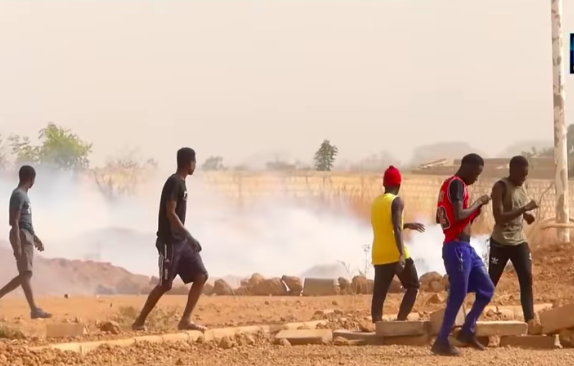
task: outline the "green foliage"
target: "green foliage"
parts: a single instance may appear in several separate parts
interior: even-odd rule
[[[40,144],[35,146],[31,142],[29,138],[16,135],[10,137],[9,141],[11,149],[17,164],[32,163],[41,164],[64,170],[75,170],[84,169],[89,167],[89,161],[88,157],[91,152],[92,144],[83,141],[69,130],[56,125],[50,122],[46,127],[40,130],[38,137]]]
[[[315,170],[320,171],[329,171],[333,168],[336,157],[338,153],[338,148],[330,143],[327,139],[322,142],[320,147],[315,154],[314,158],[315,166]]]
[[[201,169],[205,171],[217,171],[226,170],[226,168],[223,164],[223,158],[220,156],[211,156],[206,159],[204,163],[202,164]]]

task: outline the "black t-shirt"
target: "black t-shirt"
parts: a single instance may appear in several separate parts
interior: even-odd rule
[[[173,232],[170,222],[167,215],[166,203],[171,200],[176,200],[176,207],[175,211],[182,223],[185,223],[187,200],[187,192],[185,180],[175,174],[168,178],[163,187],[160,202],[158,221],[158,228],[157,235],[158,239],[164,242],[164,244],[168,244],[176,240],[180,240],[185,238],[185,234],[181,233]]]
[[[463,184],[460,180],[456,179],[453,179],[450,183],[448,189],[448,197],[451,203],[462,201],[464,200],[464,188]]]

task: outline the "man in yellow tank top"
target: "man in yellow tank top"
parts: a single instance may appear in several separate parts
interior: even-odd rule
[[[403,240],[403,229],[409,229],[424,232],[424,225],[417,223],[403,223],[403,217],[404,203],[398,195],[402,179],[400,171],[391,165],[384,173],[383,184],[385,192],[374,200],[371,210],[371,222],[374,236],[372,246],[372,261],[375,270],[375,274],[371,313],[373,324],[382,320],[383,306],[388,290],[395,275],[397,275],[403,287],[406,291],[401,304],[397,320],[404,321],[414,306],[420,285],[418,275],[413,261],[410,257]]]

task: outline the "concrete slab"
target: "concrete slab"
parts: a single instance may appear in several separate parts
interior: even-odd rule
[[[427,334],[430,324],[430,321],[393,321],[391,322],[379,322],[375,324],[375,332],[377,336],[386,337],[413,336],[422,335]]]
[[[86,332],[86,325],[82,323],[54,323],[46,325],[46,338],[65,338],[78,337],[84,335]]]
[[[528,335],[524,336],[504,336],[500,338],[499,347],[509,347],[527,349],[556,349],[561,348],[560,343],[556,336]]]
[[[528,327],[527,323],[518,321],[478,321],[476,327],[476,336],[508,336],[527,335]]]
[[[312,330],[308,329],[303,330],[283,330],[278,333],[275,337],[275,341],[279,342],[283,339],[287,340],[291,345],[325,344],[330,343],[333,339],[333,334],[331,330],[327,329],[316,329]]]
[[[373,345],[384,345],[383,337],[377,336],[375,332],[365,332],[345,330],[337,330],[333,332],[333,338],[341,337],[350,341],[357,341],[364,342],[364,344]]]
[[[178,333],[166,334],[161,335],[162,338],[164,342],[188,342],[190,338],[188,333],[183,332]]]
[[[325,325],[329,322],[326,320],[319,320],[317,321],[300,322],[292,323],[288,323],[283,325],[282,328],[284,330],[294,330],[302,328],[305,329],[316,329],[318,325]]]
[[[445,309],[441,309],[430,314],[430,323],[429,330],[431,335],[437,335],[439,331],[442,324]],[[463,325],[465,320],[466,313],[463,305],[459,311],[455,320],[454,327],[459,327]]]
[[[555,334],[563,329],[574,328],[574,304],[567,305],[545,310],[540,312],[540,321],[542,325],[542,332],[545,334]]]

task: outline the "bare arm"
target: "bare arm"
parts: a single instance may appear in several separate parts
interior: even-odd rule
[[[19,248],[21,247],[20,230],[19,223],[24,202],[24,198],[16,191],[11,197],[9,207],[10,205],[9,214],[9,223],[11,227],[11,235],[14,239],[13,245],[15,245]]]
[[[404,209],[404,205],[400,197],[396,197],[393,201],[391,205],[392,226],[393,226],[395,240],[398,251],[401,257],[404,255],[403,250],[404,246],[403,239],[403,235],[402,214]]]
[[[503,205],[503,200],[505,188],[504,183],[498,181],[493,187],[491,195],[493,207],[492,205],[493,214],[496,224],[503,225],[519,217],[523,216],[526,212],[525,206],[516,209],[511,211],[504,212]]]
[[[177,215],[176,212],[177,201],[174,199],[168,199],[166,203],[166,213],[172,229],[177,232],[185,233],[187,237],[191,236]]]

